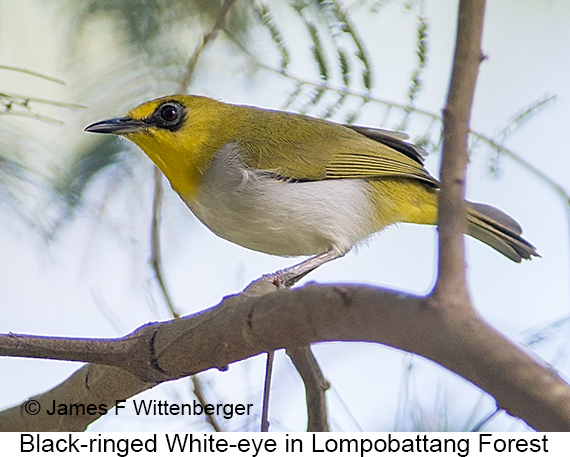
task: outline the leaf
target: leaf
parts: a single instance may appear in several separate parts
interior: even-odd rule
[[[254,4],[254,11],[262,25],[267,29],[271,36],[273,42],[277,48],[281,55],[281,61],[280,65],[282,72],[286,69],[290,62],[289,52],[285,43],[285,41],[280,31],[277,26],[273,16],[266,5],[262,4]]]

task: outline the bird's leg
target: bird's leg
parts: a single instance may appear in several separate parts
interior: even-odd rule
[[[331,248],[325,252],[312,257],[298,264],[283,270],[280,270],[274,273],[262,276],[262,279],[272,282],[279,288],[288,288],[292,286],[306,275],[323,264],[330,261],[345,255],[346,253]],[[268,409],[271,377],[272,373],[274,355],[275,351],[268,351],[265,379],[265,384],[263,400],[262,421],[261,431],[268,431],[269,426],[268,417]]]
[[[291,267],[263,276],[263,279],[274,283],[279,288],[283,287],[287,288],[292,286],[306,275],[323,264],[338,258],[344,256],[346,252],[340,252],[330,247],[329,251],[319,254]]]

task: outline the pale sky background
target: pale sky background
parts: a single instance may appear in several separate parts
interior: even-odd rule
[[[169,317],[147,263],[152,189],[152,167],[141,152],[123,143],[130,151],[130,175],[120,169],[100,175],[89,189],[85,205],[49,245],[6,204],[0,207],[0,331],[59,336],[116,337],[130,332],[146,322]],[[7,116],[0,117],[0,133],[25,132],[25,161],[46,176],[56,176],[90,140],[82,129],[91,122],[120,115],[142,101],[176,91],[176,86],[155,80],[160,71],[140,75],[138,98],[129,98],[116,87],[98,89],[98,77],[114,57],[113,38],[100,23],[86,31],[90,43],[67,55],[67,14],[59,2],[0,0],[0,64],[29,69],[67,81],[64,87],[29,76],[0,70],[0,90],[87,105],[85,110],[50,109],[44,111],[66,122],[60,126]],[[471,128],[492,137],[518,112],[544,96],[557,95],[557,101],[518,130],[505,145],[568,190],[570,158],[565,135],[570,126],[570,4],[562,0],[497,0],[488,2],[483,49],[488,57],[481,67]],[[529,330],[567,317],[570,309],[569,231],[564,205],[550,188],[506,157],[501,158],[502,176],[493,179],[487,169],[490,152],[481,146],[474,151],[468,174],[468,199],[496,205],[517,219],[543,258],[517,265],[477,241],[467,241],[468,277],[475,306],[492,325],[512,339],[522,344]],[[313,346],[321,367],[333,386],[328,396],[333,430],[467,430],[494,409],[494,401],[469,383],[427,360],[376,344],[332,343]],[[176,304],[185,315],[217,304],[223,296],[238,292],[252,280],[298,261],[252,252],[216,237],[200,224],[167,185],[163,218],[163,261],[167,283]],[[345,257],[320,268],[306,279],[323,283],[345,282],[370,284],[423,294],[432,288],[436,269],[436,229],[417,226],[398,226],[377,235]],[[375,97],[404,103],[411,73],[414,67],[415,13],[405,11],[394,1],[374,16],[362,8],[352,16],[375,66]],[[269,72],[248,73],[247,61],[236,59],[222,38],[204,57],[190,92],[229,101],[279,109],[293,85]],[[439,114],[445,98],[453,49],[457,2],[435,0],[424,3],[430,26],[429,62],[417,106]],[[14,405],[63,381],[82,364],[7,358],[1,360],[0,408]],[[260,409],[265,356],[232,365],[227,373],[210,371],[202,375],[210,402],[253,403]],[[303,430],[305,417],[303,385],[287,357],[280,351],[276,359],[270,415],[273,431]],[[210,430],[196,418],[137,417],[132,414],[104,417],[89,427],[91,431]],[[553,365],[569,380],[568,325],[563,325],[532,351]],[[46,192],[23,185],[24,214],[48,228],[58,206]],[[300,24],[284,16],[278,23],[301,56],[291,64],[293,73],[314,80],[317,76],[304,50],[306,38]],[[193,401],[188,379],[160,385],[138,397],[173,401]],[[527,430],[525,424],[502,413],[487,425],[486,430]],[[370,103],[357,123],[374,126],[385,119],[383,107]],[[226,430],[258,430],[259,418],[220,420]],[[262,40],[253,47],[269,65],[275,62],[275,51]],[[419,117],[410,125],[409,133],[418,136],[425,131],[426,120]],[[426,167],[436,176],[439,168],[439,154],[429,156]],[[400,118],[395,111],[384,127],[394,127]],[[190,40],[181,52],[190,54],[195,43]]]

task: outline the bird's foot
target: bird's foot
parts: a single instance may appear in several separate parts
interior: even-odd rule
[[[307,274],[310,272],[308,271],[299,275],[289,269],[285,269],[283,270],[279,270],[273,273],[263,275],[261,279],[270,282],[274,284],[277,288],[282,289],[290,288]]]
[[[321,265],[344,255],[345,254],[331,249],[330,250],[310,258],[298,264],[271,274],[264,275],[262,279],[273,283],[278,288],[290,288],[296,283],[312,271]]]

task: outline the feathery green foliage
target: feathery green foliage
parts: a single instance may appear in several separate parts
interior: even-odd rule
[[[557,100],[556,96],[549,95],[544,96],[518,111],[511,117],[505,126],[494,138],[494,143],[498,145],[504,144],[508,138],[516,132],[523,126],[537,115],[552,105]],[[491,175],[496,177],[501,175],[502,171],[502,162],[501,160],[504,155],[504,150],[500,147],[493,147],[488,157],[488,169]]]
[[[4,123],[0,125],[0,192],[2,202],[12,207],[21,218],[31,223],[31,216],[25,214],[25,206],[22,202],[23,196],[30,193],[31,187],[36,188],[46,181],[41,171],[32,170],[26,162],[26,155],[30,155],[30,142],[23,132],[18,133],[8,125]],[[0,116],[25,117],[59,125],[64,124],[61,120],[37,111],[40,106],[49,106],[59,108],[73,109],[84,108],[77,104],[17,94],[0,89]],[[0,71],[15,72],[41,79],[58,84],[65,84],[61,80],[31,70],[5,65],[0,65]]]
[[[418,20],[416,36],[416,47],[417,65],[411,76],[411,82],[407,96],[409,104],[409,108],[406,109],[404,117],[398,129],[404,131],[407,129],[416,99],[422,88],[422,74],[427,66],[428,58],[428,33],[429,27],[427,18],[419,15]]]

